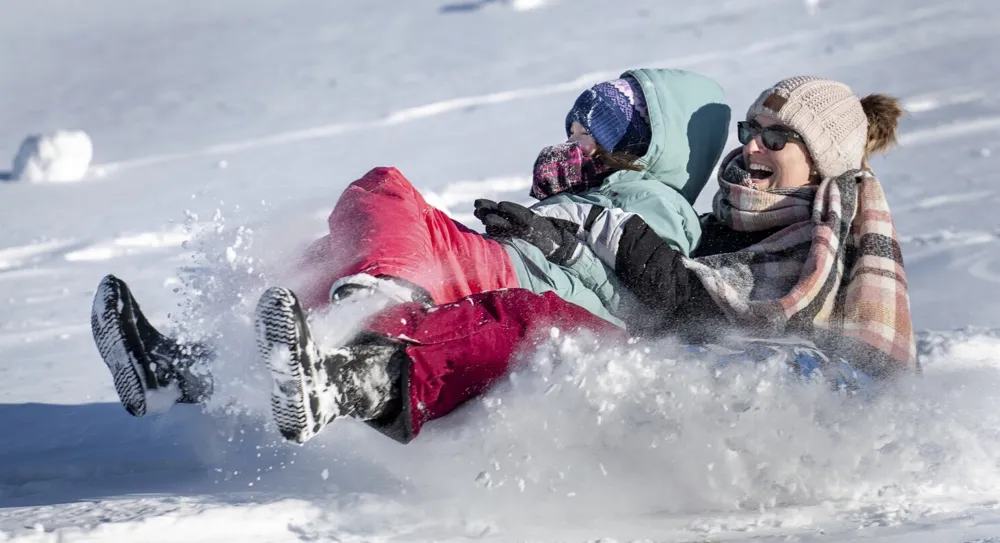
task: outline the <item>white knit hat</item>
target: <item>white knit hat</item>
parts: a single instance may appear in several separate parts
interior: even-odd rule
[[[868,121],[859,98],[843,83],[811,76],[800,76],[782,80],[762,93],[747,112],[747,120],[752,120],[758,115],[766,115],[800,134],[822,178],[839,176],[849,170],[861,168],[867,141]]]

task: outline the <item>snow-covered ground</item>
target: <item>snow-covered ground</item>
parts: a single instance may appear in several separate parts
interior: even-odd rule
[[[0,157],[14,157],[25,135],[82,129],[93,142],[93,163],[82,181],[66,184],[0,183],[0,477],[0,541],[538,541],[1000,541],[1000,332],[1000,224],[996,181],[1000,148],[1000,4],[991,0],[769,0],[331,1],[6,0],[0,18]],[[925,376],[872,404],[860,406],[808,387],[781,387],[768,368],[716,382],[700,367],[675,366],[663,352],[615,353],[560,339],[538,354],[536,364],[485,398],[428,427],[420,439],[404,448],[352,422],[335,425],[304,448],[284,445],[270,424],[244,315],[290,252],[324,230],[326,215],[345,185],[375,165],[396,165],[438,205],[467,222],[475,197],[527,199],[528,173],[538,148],[560,140],[565,111],[582,88],[637,66],[679,67],[707,73],[721,81],[738,116],[764,86],[790,74],[813,73],[844,80],[859,93],[885,92],[904,97],[910,110],[902,125],[902,147],[875,162],[901,232]],[[183,333],[227,332],[218,393],[208,412],[179,408],[164,416],[135,421],[121,408],[89,334],[89,311],[95,283],[109,271],[128,281],[157,325],[195,314]],[[346,317],[323,322],[327,334],[343,334]],[[183,296],[206,285],[190,304]],[[698,203],[707,209],[711,185]]]

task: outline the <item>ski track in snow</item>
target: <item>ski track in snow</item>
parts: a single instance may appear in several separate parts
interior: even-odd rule
[[[31,244],[0,249],[0,280],[10,276],[8,272],[55,261],[74,262],[102,262],[123,257],[144,255],[153,252],[181,248],[183,243],[192,239],[191,233],[182,227],[160,231],[125,234],[105,241],[87,242],[72,240],[56,240],[42,241]]]
[[[995,281],[984,271],[991,261],[1000,255],[992,256],[996,251],[995,246],[983,251],[976,248],[994,244],[998,239],[998,233],[986,231],[959,231],[943,230],[929,234],[910,236],[900,236],[900,242],[908,245],[905,255],[906,265],[913,266],[924,260],[946,253],[954,255],[948,269],[961,268],[974,277],[991,281]]]
[[[521,176],[511,176],[507,177],[498,177],[469,181],[461,181],[448,184],[444,189],[439,191],[427,190],[423,193],[432,205],[449,208],[461,203],[468,203],[478,199],[494,195],[524,191],[525,195],[532,184],[532,178]]]
[[[524,205],[529,205],[535,201],[527,195],[532,183],[532,178],[522,176],[512,175],[510,176],[493,177],[477,180],[468,180],[449,183],[440,189],[420,189],[421,194],[428,203],[446,214],[451,218],[474,230],[481,230],[481,222],[469,211],[473,208],[472,203],[478,199],[487,199],[515,201]],[[310,238],[315,239],[327,234],[326,222],[331,212],[329,206],[313,210],[310,216],[322,223],[322,227],[309,232]],[[460,208],[464,211],[455,211]]]
[[[481,229],[481,222],[469,211],[458,212],[454,211],[462,203],[461,210],[472,210],[472,203],[478,199],[486,199],[515,201],[527,205],[533,202],[528,196],[528,191],[533,183],[531,177],[515,176],[489,178],[481,180],[461,181],[448,184],[444,189],[438,191],[428,190],[423,192],[426,201],[431,205],[443,211],[453,219],[473,229]]]
[[[1000,131],[1000,115],[974,118],[960,119],[947,123],[901,133],[899,139],[900,145],[913,147],[932,144],[953,139],[991,132]],[[955,91],[953,92],[942,92],[910,98],[903,102],[904,107],[908,115],[919,115],[955,106],[979,103],[997,96],[981,91]]]
[[[962,246],[990,243],[997,240],[997,232],[973,230],[965,231],[942,230],[926,234],[900,236],[900,243],[911,243],[919,247],[930,247],[936,249],[942,246],[950,248]],[[908,259],[918,258],[919,251],[912,255],[908,254]]]
[[[950,270],[963,271],[973,278],[992,283],[1000,283],[1000,255],[997,250],[996,242],[1000,239],[1000,231],[963,231],[944,230],[933,233],[913,236],[900,236],[900,242],[911,245],[905,253],[906,263],[911,266],[946,253],[951,257],[946,267]],[[916,209],[925,209],[956,202],[976,200],[972,198],[943,198],[942,201],[933,201],[931,206],[915,206]]]
[[[951,139],[975,135],[988,132],[1000,131],[1000,115],[982,118],[961,120],[946,124],[902,134],[898,137],[901,146],[915,146],[932,144]]]
[[[42,341],[46,342],[54,340],[65,340],[78,335],[90,333],[90,325],[89,324],[76,324],[33,329],[28,331],[13,333],[0,333],[0,348],[4,348],[23,345]]]
[[[481,227],[480,221],[470,212],[456,212],[455,208],[472,209],[472,203],[478,199],[503,199],[528,205],[534,202],[527,194],[533,183],[530,177],[513,175],[509,176],[493,177],[477,180],[468,180],[449,183],[441,189],[420,189],[421,194],[430,205],[446,213],[449,217],[473,229]],[[327,206],[313,212],[310,216],[325,221],[330,216],[330,210]],[[316,237],[325,235],[327,231],[318,230],[312,234]]]
[[[51,258],[55,255],[61,254],[75,246],[77,242],[65,240],[49,240],[22,246],[11,247],[0,249],[0,272],[19,268],[35,264],[44,260]]]
[[[105,261],[124,256],[140,254],[161,249],[171,249],[180,248],[183,243],[191,239],[191,234],[183,229],[176,229],[167,231],[153,232],[147,232],[131,235],[125,235],[106,242],[94,243],[82,248],[64,254],[63,258],[70,262],[90,262]]]
[[[90,171],[91,178],[101,178],[122,170],[208,156],[230,155],[257,149],[313,140],[325,139],[359,132],[392,127],[462,110],[579,91],[595,83],[617,77],[625,68],[583,74],[571,81],[451,99],[403,109],[376,120],[357,122],[335,123],[274,134],[265,137],[218,144],[196,150],[145,157],[124,161],[93,165]],[[914,9],[903,15],[871,17],[815,31],[793,32],[767,40],[756,41],[738,49],[718,50],[681,57],[664,59],[640,64],[651,67],[693,68],[700,64],[748,55],[764,55],[771,51],[780,50],[799,43],[818,40],[843,33],[854,34],[876,33],[880,28],[913,23],[963,11],[975,3],[949,3],[941,5]],[[909,143],[925,141],[931,136],[916,135]]]
[[[908,113],[915,114],[924,113],[947,107],[972,103],[980,101],[989,96],[985,93],[981,91],[960,92],[943,92],[926,95],[917,96],[906,99],[903,104],[904,108]]]
[[[996,193],[993,191],[972,191],[963,193],[946,194],[924,198],[908,205],[898,207],[896,211],[928,210],[945,206],[981,201],[989,201]]]

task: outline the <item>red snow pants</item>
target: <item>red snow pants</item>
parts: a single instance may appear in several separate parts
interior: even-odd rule
[[[329,290],[337,279],[359,273],[394,276],[424,288],[437,305],[431,308],[412,302],[383,309],[366,324],[367,331],[407,341],[406,351],[411,361],[404,374],[404,388],[410,398],[403,405],[401,440],[408,441],[417,435],[425,422],[446,415],[462,403],[482,393],[512,369],[518,350],[532,345],[537,339],[547,337],[552,326],[567,332],[586,329],[624,340],[624,331],[551,292],[540,295],[518,287],[515,270],[504,247],[467,228],[430,205],[397,169],[376,167],[346,189],[328,219],[329,234],[311,244],[301,265],[295,290],[305,308],[320,308],[329,304]]]
[[[366,324],[367,330],[380,335],[404,339],[410,344],[405,350],[412,363],[404,374],[403,385],[410,398],[403,405],[404,442],[414,439],[426,421],[444,416],[466,401],[482,393],[513,368],[519,351],[549,337],[551,328],[556,327],[565,333],[588,330],[613,343],[626,340],[625,331],[550,292],[539,295],[524,288],[474,294],[455,303],[429,308],[413,303],[392,306],[382,311]]]
[[[501,245],[462,225],[427,203],[421,195],[396,168],[374,168],[346,189],[328,219],[329,234],[313,243],[307,251],[302,273],[306,276],[296,290],[304,306],[308,308],[322,307],[329,303],[329,290],[337,279],[354,274],[387,275],[406,280],[425,289],[437,305],[452,302],[474,293],[518,286],[516,274],[507,252]]]

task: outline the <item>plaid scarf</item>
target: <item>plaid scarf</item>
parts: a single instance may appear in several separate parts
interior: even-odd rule
[[[538,200],[542,200],[565,191],[580,191],[600,186],[612,170],[599,161],[584,155],[579,145],[574,142],[547,147],[540,152],[536,160],[533,171],[533,183],[529,194]]]
[[[720,189],[713,202],[713,215],[736,231],[755,231],[785,226],[761,242],[736,252],[685,260],[685,266],[695,274],[730,321],[762,335],[805,335],[822,348],[838,352],[872,375],[886,375],[917,366],[908,295],[900,248],[883,190],[872,172],[858,169],[824,181],[817,187],[760,191],[754,187],[738,149],[726,157],[719,174]]]

